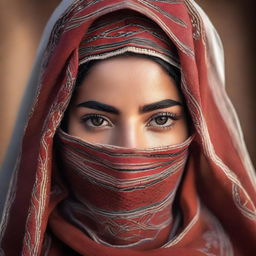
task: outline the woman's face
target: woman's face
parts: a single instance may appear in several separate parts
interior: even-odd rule
[[[177,144],[183,142],[189,135],[184,105],[174,82],[167,73],[160,65],[149,59],[138,57],[128,56],[120,56],[98,62],[92,67],[80,86],[78,88],[69,108],[68,113],[67,130],[70,135],[76,136],[87,142],[107,144],[131,148],[149,148]]]

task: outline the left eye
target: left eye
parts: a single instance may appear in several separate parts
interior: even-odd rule
[[[82,118],[82,122],[85,123],[83,124],[89,128],[99,128],[103,127],[112,126],[112,123],[106,118],[100,115],[89,115]]]
[[[170,118],[166,116],[158,116],[160,117],[156,117],[154,120],[157,125],[163,125],[167,123]]]
[[[105,120],[103,118],[99,117],[92,117],[89,119],[91,123],[95,126],[102,126],[103,125]]]
[[[169,113],[161,113],[156,115],[151,118],[147,125],[148,126],[159,128],[165,128],[169,127],[173,125],[175,120],[177,120],[176,115]]]

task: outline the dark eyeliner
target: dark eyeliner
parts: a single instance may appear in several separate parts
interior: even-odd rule
[[[178,115],[174,113],[168,112],[159,112],[161,113],[157,113],[150,117],[147,123],[146,127],[150,127],[150,123],[155,119],[159,117],[166,117],[170,118],[174,121],[176,121],[180,119],[181,119],[181,115]],[[157,126],[152,126],[152,129],[160,130],[161,129],[168,129],[172,127],[175,123],[172,123],[172,124],[165,126],[163,125],[162,127],[161,125]]]
[[[86,125],[87,129],[94,130],[99,129],[103,129],[107,127],[109,127],[113,125],[111,121],[107,118],[104,116],[100,114],[85,114],[87,115],[83,115],[80,119],[80,122],[85,125]],[[96,118],[100,118],[104,120],[105,121],[106,121],[111,125],[105,126],[98,126],[90,125],[86,124],[87,121],[95,117]],[[91,122],[92,124],[92,121]]]

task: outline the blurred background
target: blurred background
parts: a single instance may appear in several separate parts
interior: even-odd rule
[[[44,27],[49,17],[54,9],[61,0],[46,0],[42,1],[32,0],[0,0],[0,32],[1,36],[0,41],[0,164],[1,164],[12,132],[14,123],[24,89],[30,73],[38,44]],[[252,6],[253,0],[198,0],[196,1],[207,13],[220,34],[224,46],[226,65],[226,83],[227,91],[237,111],[244,133],[245,140],[250,154],[255,167],[256,165],[256,88],[255,90],[256,81],[254,61],[256,57],[254,49],[256,42],[255,32],[256,22],[253,12],[254,8]]]

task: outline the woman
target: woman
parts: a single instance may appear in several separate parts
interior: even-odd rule
[[[223,71],[221,47],[215,31],[204,13],[193,1],[125,1],[63,2],[53,16],[46,31],[31,82],[35,92],[26,95],[33,100],[22,139],[21,152],[17,159],[8,192],[1,224],[1,254],[7,255],[73,255],[252,255],[255,248],[255,176],[246,152],[236,116],[223,88]],[[5,166],[13,162],[11,152]]]

